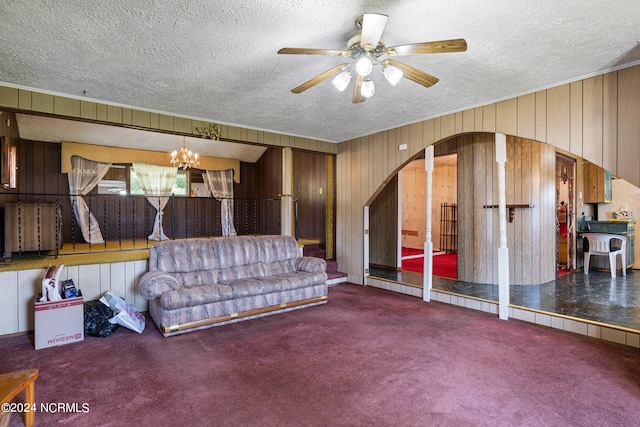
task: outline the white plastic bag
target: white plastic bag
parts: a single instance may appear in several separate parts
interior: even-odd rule
[[[48,268],[42,281],[42,296],[39,301],[41,302],[52,301],[58,301],[62,299],[62,291],[60,287],[59,277],[64,265],[54,266],[56,265],[52,265],[48,267]]]
[[[139,333],[142,333],[145,327],[145,318],[135,307],[127,303],[121,298],[108,292],[107,292],[99,299],[102,303],[110,307],[116,314],[113,318],[109,319],[109,322],[113,324],[118,324]]]

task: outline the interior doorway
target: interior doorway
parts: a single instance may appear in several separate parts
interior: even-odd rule
[[[431,214],[432,222],[431,227],[434,256],[433,261],[433,275],[438,276],[457,279],[457,154],[449,154],[435,157],[432,178],[432,205]],[[416,159],[404,167],[400,174],[401,180],[399,199],[401,216],[401,255],[400,264],[403,271],[423,273],[424,264],[424,243],[426,239],[426,173],[424,159]]]
[[[556,153],[556,243],[556,276],[560,275],[575,269],[575,208],[574,204],[575,194],[575,167],[576,163],[575,159]]]

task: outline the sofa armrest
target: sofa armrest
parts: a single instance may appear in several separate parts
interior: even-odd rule
[[[309,257],[300,257],[296,259],[296,270],[314,273],[315,272],[326,272],[326,262],[323,258]]]
[[[145,273],[141,278],[138,284],[140,292],[146,299],[150,300],[161,296],[164,292],[177,289],[181,287],[180,283],[172,276],[162,271],[155,270]]]

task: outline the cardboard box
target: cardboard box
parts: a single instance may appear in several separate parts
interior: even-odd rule
[[[84,340],[84,312],[83,297],[81,297],[45,302],[35,302],[35,350],[39,349],[67,344]]]

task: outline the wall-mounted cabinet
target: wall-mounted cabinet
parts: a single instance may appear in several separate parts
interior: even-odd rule
[[[612,199],[612,188],[611,184],[612,176],[610,172],[592,163],[587,163],[584,169],[585,173],[585,192],[584,203],[611,203]]]

